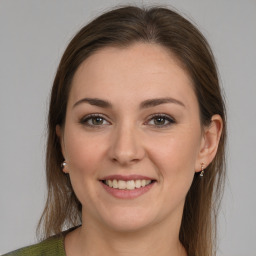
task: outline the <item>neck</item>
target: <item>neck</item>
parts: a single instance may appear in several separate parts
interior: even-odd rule
[[[187,256],[186,252],[179,240],[179,225],[172,223],[175,225],[169,225],[158,223],[158,225],[148,227],[141,230],[126,232],[121,232],[107,228],[99,227],[99,225],[94,225],[93,222],[84,222],[89,224],[82,226],[68,235],[65,242],[67,256],[80,256],[84,255],[89,256],[101,255],[103,251],[105,256],[156,256],[154,255],[163,256]]]

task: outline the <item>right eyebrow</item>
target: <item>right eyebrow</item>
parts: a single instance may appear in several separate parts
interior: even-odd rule
[[[91,105],[97,106],[103,108],[112,108],[112,104],[109,102],[108,101],[96,98],[83,98],[76,102],[73,106],[73,108],[83,103],[87,103]]]

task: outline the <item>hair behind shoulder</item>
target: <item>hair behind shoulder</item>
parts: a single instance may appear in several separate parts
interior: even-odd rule
[[[215,255],[216,227],[216,219],[223,188],[225,173],[226,116],[224,103],[219,84],[218,75],[213,55],[207,41],[194,25],[176,12],[169,9],[159,7],[145,8],[126,6],[105,13],[100,16],[81,29],[67,46],[59,65],[52,88],[48,120],[48,139],[47,144],[46,167],[48,194],[46,205],[38,226],[38,231],[42,230],[44,238],[59,233],[65,228],[81,224],[81,205],[74,193],[68,176],[61,171],[61,164],[64,160],[61,151],[60,143],[56,133],[56,125],[64,126],[68,98],[73,76],[81,63],[97,50],[107,46],[126,47],[136,42],[153,43],[161,45],[175,55],[193,80],[194,90],[199,102],[201,125],[205,126],[209,125],[214,114],[219,114],[223,121],[223,130],[215,159],[208,167],[202,180],[196,173],[186,199],[180,233],[180,240],[187,251],[188,255],[207,256]]]

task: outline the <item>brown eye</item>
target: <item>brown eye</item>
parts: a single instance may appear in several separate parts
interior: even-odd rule
[[[174,119],[168,115],[164,114],[157,114],[152,116],[151,116],[148,122],[147,123],[148,125],[157,127],[158,128],[162,128],[167,127],[173,124],[174,123],[175,123]]]
[[[102,117],[92,117],[91,119],[91,123],[94,125],[102,125],[104,120]]]
[[[157,125],[164,125],[166,121],[166,118],[164,117],[158,117],[154,118],[154,124]]]
[[[99,127],[107,125],[110,125],[110,122],[109,122],[102,116],[98,114],[92,114],[94,115],[89,115],[81,119],[80,122],[81,124],[91,127]]]

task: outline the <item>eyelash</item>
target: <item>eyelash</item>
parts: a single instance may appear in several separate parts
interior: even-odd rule
[[[109,124],[110,122],[106,120],[106,119],[103,115],[99,114],[91,114],[89,115],[88,115],[84,117],[80,120],[80,123],[83,125],[85,125],[89,127],[96,128],[100,128],[104,125],[106,124],[97,125],[93,124],[91,124],[88,122],[93,120],[93,118],[100,118],[104,121],[107,121]]]
[[[153,126],[157,128],[165,128],[170,126],[175,123],[176,123],[175,119],[170,116],[166,114],[153,114],[155,115],[151,115],[149,118],[149,121],[145,122],[148,124],[151,121],[153,121],[157,119],[157,118],[161,118],[165,120],[165,122],[168,121],[168,124],[158,125],[153,124],[150,126]]]
[[[175,119],[166,114],[152,114],[144,124],[148,124],[148,125],[153,126],[157,128],[165,128],[170,126],[175,123],[176,123]],[[92,128],[100,128],[107,124],[100,124],[98,125],[90,123],[88,122],[92,122],[93,118],[101,118],[105,123],[105,121],[109,123],[107,125],[111,124],[110,122],[106,120],[105,116],[100,114],[91,114],[82,118],[80,121],[81,124]],[[164,120],[164,124],[160,125],[153,124],[149,124],[152,121],[156,120],[157,118],[161,118]],[[166,125],[166,121],[168,122]]]

